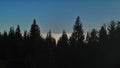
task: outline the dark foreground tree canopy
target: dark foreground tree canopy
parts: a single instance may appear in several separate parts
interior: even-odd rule
[[[84,27],[83,26],[80,20],[80,19],[79,15],[76,19],[75,23],[73,26],[73,31],[69,39],[66,32],[64,29],[61,36],[57,42],[56,41],[53,37],[50,29],[46,37],[47,38],[43,38],[40,32],[40,29],[36,22],[36,20],[34,19],[30,29],[30,31],[24,31],[24,34],[21,33],[20,27],[18,24],[16,29],[13,28],[15,27],[10,27],[10,28],[9,32],[4,31],[3,33],[0,33],[0,68],[120,68],[120,22],[111,21],[109,25],[106,26],[105,24],[98,30],[95,29],[95,27],[92,31],[85,33],[82,27]]]

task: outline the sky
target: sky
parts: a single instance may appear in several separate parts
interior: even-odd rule
[[[89,31],[93,29],[91,28],[100,28],[104,23],[106,24],[110,23],[111,20],[119,21],[120,19],[120,0],[0,0],[0,31],[3,32],[4,30],[9,31],[9,28],[12,26],[14,26],[15,29],[18,24],[19,24],[21,28],[22,31],[27,30],[29,30],[31,25],[33,21],[33,19],[36,19],[37,23],[39,26],[42,33],[47,33],[50,29],[52,32],[53,33],[61,33],[63,29],[65,29],[67,33],[71,33],[72,31],[73,26],[75,22],[77,16],[80,16],[80,21],[82,22],[84,31]]]

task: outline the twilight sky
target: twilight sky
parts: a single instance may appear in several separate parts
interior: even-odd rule
[[[93,28],[100,28],[100,26],[104,23],[108,23],[112,20],[116,20],[116,21],[120,20],[120,0],[0,0],[0,31],[3,31],[4,29],[8,31],[8,29],[12,26],[14,26],[16,29],[16,25],[18,24],[21,26],[21,30],[29,30],[30,28],[31,23],[32,23],[34,18],[36,19],[38,24],[40,27],[41,32],[44,33],[48,32],[49,29],[51,29],[52,33],[61,33],[64,28],[67,31],[65,32],[71,33],[72,31],[73,25],[75,22],[77,16],[80,16],[81,19],[80,19],[83,24],[83,27],[85,31],[91,30]]]

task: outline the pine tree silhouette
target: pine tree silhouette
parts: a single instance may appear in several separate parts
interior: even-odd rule
[[[78,19],[80,19],[79,16],[78,16],[75,22],[75,24],[73,28],[73,32],[71,37],[70,38],[70,44],[72,44],[76,47],[77,46],[79,46],[83,44],[84,35],[83,34],[82,24],[80,20]],[[74,40],[74,41],[73,42],[73,40]]]
[[[10,28],[9,32],[6,31],[2,32],[4,33],[0,32],[0,68],[115,68],[120,68],[120,53],[119,55],[120,49],[120,22],[118,21],[111,21],[109,25],[107,26],[105,25],[101,26],[101,27],[98,31],[94,28],[91,32],[87,32],[87,34],[84,32],[82,27],[83,27],[81,22],[79,16],[78,16],[73,27],[73,31],[71,36],[72,37],[68,38],[67,34],[64,29],[63,32],[57,43],[56,42],[55,38],[52,35],[51,31],[50,29],[46,37],[47,38],[43,38],[40,32],[40,28],[39,27],[37,23],[36,25],[36,20],[34,19],[32,24],[31,25],[30,31],[24,31],[23,35],[22,33],[19,25],[17,25],[17,27],[14,31],[14,27],[10,27]],[[84,40],[84,34],[86,34],[85,38]]]
[[[39,27],[36,23],[36,20],[34,18],[33,23],[31,26],[30,33],[30,38],[32,39],[36,39],[40,37],[40,31]]]
[[[115,39],[115,35],[116,25],[115,21],[111,21],[110,26],[109,24],[108,29],[109,35],[108,33],[109,39],[113,40],[111,39]]]
[[[21,34],[20,26],[18,24],[15,32],[15,35],[16,39],[21,39],[22,35]]]
[[[51,30],[50,29],[46,37],[47,47],[50,47],[55,48],[56,46],[56,42],[54,38],[53,38],[51,34]]]
[[[63,30],[63,34],[62,35],[58,41],[57,47],[62,48],[68,48],[69,47],[68,38],[67,34],[66,34],[65,30]]]
[[[107,39],[108,37],[106,28],[105,24],[104,24],[99,31],[99,42],[104,43]]]

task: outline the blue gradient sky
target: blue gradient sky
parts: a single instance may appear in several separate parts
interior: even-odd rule
[[[104,23],[108,23],[112,20],[120,20],[120,0],[0,0],[0,31],[3,31],[4,29],[8,31],[9,30],[10,26],[14,26],[15,28],[18,23],[21,27],[22,31],[25,30],[29,30],[30,28],[30,26],[34,18],[36,19],[38,24],[39,24],[41,32],[44,33],[48,32],[49,29],[51,29],[53,33],[61,33],[64,28],[66,31],[67,32],[72,32],[73,25],[75,21],[77,16],[80,16],[81,18],[81,22],[83,23],[83,27],[85,31],[91,30],[93,28],[98,28]]]

